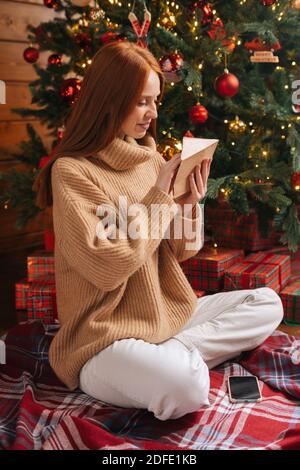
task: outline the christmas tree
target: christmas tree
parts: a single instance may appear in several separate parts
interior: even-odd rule
[[[52,153],[62,136],[64,125],[80,91],[81,81],[97,50],[110,41],[133,41],[150,49],[159,61],[166,78],[166,87],[164,100],[159,110],[158,127],[159,149],[167,160],[180,150],[180,141],[188,130],[196,137],[219,138],[219,143],[211,169],[205,204],[218,204],[221,195],[238,214],[247,214],[252,207],[257,211],[262,229],[266,229],[268,220],[273,220],[276,228],[283,232],[281,242],[294,252],[300,241],[300,226],[297,211],[300,199],[300,106],[295,99],[295,84],[300,75],[300,12],[296,2],[281,0],[171,1],[163,2],[155,1],[126,3],[115,0],[97,2],[86,0],[44,0],[45,6],[61,13],[59,17],[35,27],[28,26],[30,46],[24,51],[24,60],[32,64],[39,78],[31,83],[32,103],[39,104],[39,109],[19,109],[13,110],[24,117],[33,116],[46,123],[53,140]],[[28,163],[28,172],[11,172],[0,176],[9,183],[1,201],[19,208],[18,224],[22,226],[40,210],[34,204],[35,196],[31,188],[35,176],[48,158],[42,142],[32,128],[28,127],[30,141],[21,144],[21,153],[14,157]],[[47,67],[39,66],[39,51],[49,51]]]

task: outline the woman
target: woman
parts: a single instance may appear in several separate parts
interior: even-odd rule
[[[146,408],[160,420],[175,419],[209,404],[209,369],[242,352],[256,347],[270,335],[282,319],[283,311],[280,299],[274,291],[268,288],[221,293],[197,299],[179,264],[197,253],[203,245],[202,216],[199,203],[206,193],[209,163],[205,162],[190,175],[190,194],[175,203],[171,194],[173,179],[180,161],[180,154],[166,163],[156,149],[156,128],[157,108],[164,92],[164,77],[156,60],[150,52],[132,43],[120,42],[104,46],[97,53],[84,78],[81,91],[72,111],[64,136],[53,158],[41,172],[33,188],[38,191],[37,204],[41,207],[53,204],[55,239],[55,262],[58,311],[61,327],[50,347],[49,360],[57,376],[72,390],[78,386],[86,393],[102,401],[123,407]],[[175,237],[175,221],[184,222],[189,228],[179,237]],[[144,236],[137,237],[137,225]],[[125,201],[130,209],[124,211]],[[110,223],[117,210],[118,216]],[[154,238],[152,229],[159,233]],[[140,208],[134,215],[132,209]]]

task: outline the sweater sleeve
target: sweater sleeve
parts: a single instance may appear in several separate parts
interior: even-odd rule
[[[169,227],[170,235],[168,242],[179,262],[182,262],[196,255],[203,246],[204,244],[204,215],[203,206],[197,203],[193,206],[191,214],[184,214],[180,211],[178,211],[175,217],[171,222]]]
[[[184,213],[181,208],[177,212],[175,217],[171,222],[167,233],[166,240],[163,240],[163,243],[168,243],[175,255],[178,261],[181,262],[196,255],[203,246],[204,244],[204,215],[203,206],[197,203],[193,206],[191,215]],[[166,163],[163,157],[157,152],[156,156],[157,168],[158,172],[165,163]]]
[[[121,225],[118,216],[118,210],[103,191],[88,178],[80,168],[67,164],[59,159],[52,167],[53,212],[54,226],[56,241],[60,247],[68,264],[89,282],[104,291],[112,291],[122,284],[148,260],[158,247],[178,209],[172,197],[163,191],[153,186],[139,203],[134,215],[128,210]],[[109,214],[115,214],[114,223],[108,223],[101,217],[104,213],[103,208],[109,207],[115,210]],[[136,236],[138,231],[142,236]],[[108,227],[114,231],[107,230]]]

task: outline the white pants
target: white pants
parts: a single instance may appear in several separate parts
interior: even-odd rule
[[[245,351],[253,349],[262,343],[279,325],[283,316],[283,309],[281,299],[272,289],[264,287],[250,290],[241,290],[210,295],[198,299],[196,308],[191,318],[181,331],[172,338],[158,344],[148,343],[140,339],[131,338],[116,341],[93,357],[81,369],[79,380],[80,388],[87,394],[107,403],[127,408],[138,408],[150,410],[159,420],[175,419],[209,404],[208,397],[210,383],[209,378],[209,369]]]

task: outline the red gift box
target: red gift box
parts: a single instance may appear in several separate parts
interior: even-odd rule
[[[27,276],[16,283],[15,284],[15,306],[16,310],[27,310],[27,295],[29,287],[32,285],[32,280],[31,282]],[[34,281],[36,284],[51,285],[55,285],[55,277],[53,274],[45,277],[41,276],[36,278]]]
[[[31,255],[27,257],[27,275],[29,281],[34,281],[42,277],[46,277],[50,275],[54,275],[55,271],[54,260],[54,254],[47,252],[43,250],[40,250],[35,252]]]
[[[288,325],[300,325],[300,277],[299,279],[294,280],[287,285],[279,294],[281,298],[284,310],[284,317],[283,321]]]
[[[27,294],[30,283],[26,277],[15,283],[15,306],[16,310],[22,310],[27,308]]]
[[[266,239],[260,235],[258,227],[258,217],[254,209],[251,208],[248,215],[239,215],[226,204],[221,207],[214,208],[207,206],[205,208],[205,214],[206,228],[211,230],[215,241],[224,247],[237,248],[243,249],[247,251],[257,251],[269,248],[279,243],[280,234],[275,232],[271,220],[269,224],[269,235]]]
[[[291,259],[289,255],[286,255],[273,253],[257,252],[259,253],[254,253],[247,256],[244,261],[248,261],[257,263],[262,264],[268,264],[277,265],[279,268],[279,282],[280,290],[282,290],[284,286],[288,283],[291,276]]]
[[[28,319],[39,319],[48,324],[51,323],[57,323],[58,321],[57,313],[56,294],[56,290],[55,285],[36,283],[31,283],[27,295],[27,313]]]
[[[184,272],[193,289],[196,290],[202,290],[214,292],[222,290],[224,283],[224,273],[226,269],[243,259],[244,255],[243,250],[237,250],[225,248],[215,248],[204,246],[197,254],[197,255],[181,263]]]
[[[232,266],[225,272],[224,285],[224,290],[229,291],[229,290],[250,289],[261,287],[269,287],[279,293],[280,289],[279,278],[279,269],[278,265],[268,264],[263,264],[243,261]]]

